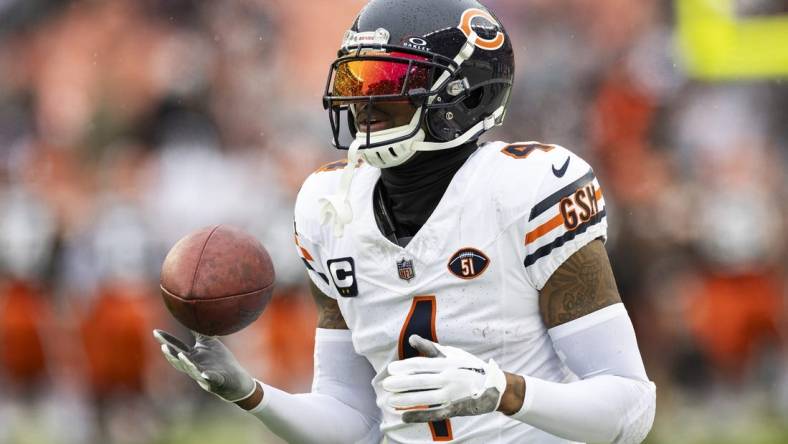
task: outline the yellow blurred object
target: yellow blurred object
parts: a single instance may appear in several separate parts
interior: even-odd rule
[[[735,0],[677,0],[678,38],[679,47],[688,72],[691,76],[711,80],[788,77],[788,15],[783,15],[752,17],[736,17]]]

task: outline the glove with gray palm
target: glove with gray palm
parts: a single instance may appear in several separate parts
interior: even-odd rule
[[[248,410],[256,406],[262,398],[262,389],[259,385],[238,362],[232,353],[219,339],[194,333],[195,341],[194,346],[189,346],[174,336],[164,331],[158,329],[153,331],[153,336],[161,345],[161,349],[164,356],[175,368],[191,377],[205,390],[216,395],[226,401],[235,403]],[[248,401],[254,398],[258,398],[255,404],[247,408]]]

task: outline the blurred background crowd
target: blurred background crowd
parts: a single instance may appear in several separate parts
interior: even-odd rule
[[[292,240],[292,206],[302,180],[323,163],[343,157],[329,143],[330,129],[320,102],[329,65],[362,0],[0,0],[0,443],[276,443],[255,420],[205,394],[163,360],[149,331],[156,326],[185,334],[165,311],[158,294],[158,270],[168,247],[190,230],[216,223],[231,223],[258,235],[274,257],[278,280],[277,295],[259,322],[226,340],[252,372],[267,382],[291,391],[309,391],[315,314]],[[507,125],[489,134],[490,139],[516,141],[537,140],[564,145],[594,164],[611,210],[608,248],[623,298],[634,320],[649,374],[658,384],[658,417],[650,443],[788,443],[788,267],[788,174],[788,74],[703,76],[691,74],[692,53],[681,45],[679,12],[684,4],[733,5],[735,17],[754,20],[788,14],[788,4],[779,0],[486,0],[511,34],[517,53],[517,79]],[[784,59],[784,48],[751,48]]]

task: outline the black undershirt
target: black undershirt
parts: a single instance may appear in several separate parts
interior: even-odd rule
[[[474,141],[457,148],[430,152],[418,152],[406,163],[398,167],[382,169],[380,179],[376,185],[374,195],[374,207],[377,225],[383,234],[393,242],[404,247],[425,223],[437,206],[454,176],[479,145]]]

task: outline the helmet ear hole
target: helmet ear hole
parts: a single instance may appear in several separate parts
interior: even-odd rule
[[[465,107],[469,110],[475,109],[477,107],[481,104],[484,93],[482,88],[477,88],[462,102]]]

